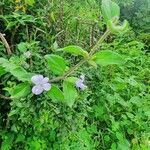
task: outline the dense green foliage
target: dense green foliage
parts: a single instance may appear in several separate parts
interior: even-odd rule
[[[147,5],[141,5],[133,19],[129,14],[124,13],[125,10],[134,10],[133,8],[137,6],[139,0],[128,0],[128,3],[121,1],[115,0],[122,7],[121,18],[129,20],[130,28],[126,33],[117,35],[113,34],[109,35],[107,39],[101,46],[101,51],[94,55],[93,60],[101,66],[98,66],[92,61],[82,66],[74,74],[75,78],[68,78],[69,82],[65,81],[61,88],[60,84],[54,83],[51,90],[38,96],[31,94],[31,88],[28,82],[33,73],[42,74],[51,78],[63,73],[71,66],[79,62],[80,59],[88,57],[88,52],[96,43],[103,34],[106,29],[105,21],[102,16],[101,1],[97,0],[24,0],[1,0],[0,5],[0,33],[5,33],[5,37],[13,54],[10,56],[7,52],[3,42],[0,42],[0,65],[3,64],[0,68],[0,140],[1,150],[79,150],[141,150],[149,150],[150,146],[150,71],[149,42],[148,23],[150,20],[148,14],[149,1],[144,1]],[[84,91],[75,90],[71,84],[81,73],[85,73],[85,81],[88,88]],[[140,15],[144,13],[145,19]],[[70,89],[72,94],[67,94]],[[9,70],[4,70],[5,66]],[[70,99],[72,101],[64,101]],[[73,57],[70,53],[74,54]]]

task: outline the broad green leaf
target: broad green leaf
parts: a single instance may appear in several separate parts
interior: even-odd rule
[[[14,69],[18,67],[19,66],[15,64],[8,61],[1,64],[3,65],[0,66],[4,67],[4,69],[8,72],[9,72]]]
[[[0,58],[0,66],[4,68],[6,70],[4,71],[10,72],[10,70],[15,68],[17,66],[11,63],[6,59],[4,58]]]
[[[33,74],[32,73],[28,73],[24,68],[12,62],[10,62],[7,60],[3,58],[0,58],[0,66],[4,68],[6,72],[9,72],[19,80],[24,82],[25,81],[31,82],[30,81]]]
[[[27,44],[24,42],[22,42],[17,45],[17,46],[20,52],[26,52],[27,50]]]
[[[77,97],[78,96],[77,91],[74,84],[68,80],[67,79],[63,82],[63,86],[64,98],[65,98],[64,101],[68,106],[72,107],[72,106],[74,103]]]
[[[63,93],[57,86],[53,85],[51,89],[47,92],[47,95],[51,98],[53,102],[63,102],[64,101],[64,97]]]
[[[112,51],[106,50],[105,51],[101,51],[96,53],[93,57],[93,62],[94,60],[97,64],[102,65],[108,65],[117,64],[121,64],[125,63],[125,60],[121,57],[122,56],[117,53]]]
[[[11,98],[19,99],[20,98],[26,97],[31,91],[30,84],[26,82],[25,83],[21,83],[16,86],[12,89],[10,95],[11,93]]]
[[[115,17],[119,18],[120,14],[120,8],[116,3],[111,1],[112,0],[102,0],[102,6],[101,7],[103,16],[106,23],[110,20],[111,20]]]
[[[25,0],[25,3],[31,6],[33,6],[33,5],[35,2],[35,0]]]
[[[65,72],[66,66],[65,60],[61,57],[57,55],[52,54],[50,55],[45,55],[45,58],[47,62],[47,66],[49,70],[50,69],[54,74],[59,75],[63,74]]]
[[[7,59],[0,57],[0,65],[4,65],[2,64],[7,63],[9,62]]]
[[[70,46],[68,46],[62,49],[63,51],[76,55],[80,55],[84,57],[88,57],[88,52],[82,49],[81,47],[72,45]]]
[[[16,69],[12,69],[11,68],[10,73],[14,76],[19,80],[22,81],[26,81],[30,82],[31,78],[33,74],[32,73],[28,73],[25,69],[19,66],[19,67],[14,68]]]
[[[0,66],[0,76],[1,76],[6,73],[5,69],[4,68]]]

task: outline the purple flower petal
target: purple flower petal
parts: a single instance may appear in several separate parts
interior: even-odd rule
[[[83,83],[85,79],[85,75],[81,75],[80,78]]]
[[[76,82],[76,87],[82,89],[80,90],[84,90],[86,87],[81,79],[78,79]]]
[[[51,84],[49,83],[44,83],[46,84],[42,84],[42,86],[45,91],[49,91],[51,88]]]
[[[42,93],[43,92],[43,88],[39,85],[35,85],[32,89],[32,93],[36,95],[38,95]]]
[[[31,80],[35,85],[36,83],[36,85],[41,83],[43,79],[43,75],[34,75],[31,79]]]
[[[80,87],[81,90],[85,90],[87,86],[86,87],[83,83]]]
[[[48,79],[50,78],[46,77],[42,80],[42,84],[44,84],[48,82],[50,80]]]

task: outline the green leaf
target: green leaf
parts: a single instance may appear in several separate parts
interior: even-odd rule
[[[8,22],[7,27],[6,25],[6,30],[9,30],[12,29],[15,25],[16,27],[17,21],[14,21],[12,22]]]
[[[24,42],[22,42],[17,45],[17,46],[20,52],[26,52],[27,50],[27,44]]]
[[[15,69],[11,69],[10,72],[10,73],[14,76],[19,80],[24,82],[25,81],[31,82],[30,81],[33,74],[32,73],[28,73],[25,69],[19,66],[18,68],[17,65]]]
[[[63,102],[64,101],[64,97],[63,93],[57,86],[53,85],[51,89],[47,92],[47,95],[51,98],[53,102]]]
[[[108,21],[107,25],[110,31],[115,34],[122,33],[126,32],[128,28],[128,24],[127,20],[124,20],[123,24],[121,25],[116,25],[112,22],[114,21],[109,20],[111,21]]]
[[[9,133],[8,135],[6,132],[4,139],[2,140],[3,142],[1,144],[1,150],[10,150],[12,147],[14,139],[14,134]]]
[[[6,73],[5,69],[4,68],[0,66],[0,76],[1,76]]]
[[[105,51],[101,51],[96,53],[93,57],[92,60],[93,58],[93,62],[94,60],[97,64],[102,65],[108,65],[117,64],[121,64],[125,63],[124,59],[119,54],[112,51],[106,50]]]
[[[80,55],[84,57],[88,57],[88,52],[84,50],[80,47],[78,46],[77,46],[72,45],[68,46],[62,49],[63,51],[76,55]]]
[[[33,5],[35,2],[35,0],[25,0],[25,3],[31,6],[33,6]]]
[[[24,135],[20,133],[18,134],[17,135],[16,142],[21,142],[25,140],[25,135]]]
[[[75,87],[73,82],[71,82],[75,79],[71,78],[68,80],[67,78],[63,83],[63,87],[64,97],[65,99],[64,100],[66,104],[70,107],[72,107],[72,106],[74,103],[77,97],[78,96],[77,91]]]
[[[21,83],[16,86],[12,89],[10,95],[11,93],[11,98],[19,99],[20,98],[26,97],[31,91],[30,84],[26,82],[25,83]]]
[[[65,72],[66,66],[65,60],[61,57],[57,55],[52,54],[50,55],[45,55],[45,58],[47,62],[47,66],[53,73],[57,75],[61,75]]]
[[[7,63],[9,62],[7,59],[0,57],[0,65],[4,65],[2,64]]]
[[[33,74],[32,73],[28,73],[25,69],[17,64],[13,63],[14,62],[10,62],[6,59],[2,58],[0,58],[0,66],[4,68],[6,72],[9,72],[19,80],[24,82],[25,81],[31,82],[30,81]]]
[[[102,0],[102,4],[101,8],[104,19],[107,24],[107,21],[111,20],[115,17],[119,18],[120,14],[120,8],[116,3],[111,1],[112,0]]]

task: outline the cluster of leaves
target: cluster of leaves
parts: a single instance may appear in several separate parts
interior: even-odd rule
[[[138,37],[138,39],[147,44],[146,48],[149,49],[150,47],[149,42],[150,44],[149,38],[150,40],[149,34],[150,36],[150,25],[149,27],[150,21],[150,1],[148,0],[127,0],[130,2],[124,1],[116,0],[120,5],[122,9],[122,15],[121,15],[123,19],[126,18],[130,23],[130,24],[133,28],[133,29],[136,33]]]
[[[83,49],[88,49],[93,45],[88,44],[84,45],[84,43],[90,43],[88,37],[88,25],[76,27],[80,21],[95,22],[98,27],[103,28],[104,24],[115,34],[121,33],[128,27],[126,22],[121,26],[116,25],[111,18],[119,19],[120,11],[118,5],[111,1],[103,1],[102,12],[104,19],[104,23],[99,23],[100,9],[98,2],[92,0],[88,1],[76,1],[68,2],[56,0],[51,2],[46,0],[41,1],[28,0],[15,2],[10,0],[1,4],[6,7],[2,9],[3,13],[9,8],[16,12],[0,16],[0,21],[2,24],[1,31],[6,33],[6,39],[10,39],[9,42],[14,55],[8,59],[4,46],[0,47],[0,80],[0,98],[1,96],[0,115],[1,119],[0,124],[0,142],[2,150],[17,149],[41,150],[50,149],[72,149],[76,150],[81,149],[85,150],[100,149],[119,149],[123,150],[130,149],[140,149],[147,150],[149,145],[148,121],[149,121],[149,80],[149,67],[150,63],[148,54],[143,52],[144,44],[129,38],[130,33],[125,37],[121,36],[112,43],[102,45],[102,51],[98,52],[91,56],[89,51]],[[31,93],[31,77],[36,74],[42,74],[49,77],[51,81],[59,79],[66,79],[58,83],[53,83],[50,91],[41,95],[36,96]],[[75,87],[75,83],[78,77],[82,72],[86,72],[86,76],[88,88],[83,92],[78,91]],[[89,64],[86,64],[71,76],[67,74],[73,64],[81,59],[88,60]],[[79,42],[80,47],[73,45],[58,49],[71,43],[75,44]],[[71,11],[72,13],[68,16],[70,10],[69,6],[75,4]],[[23,6],[18,10],[16,10],[16,5]],[[90,9],[89,13],[85,10],[83,6]],[[99,35],[93,42],[98,41]],[[122,63],[125,64],[121,66],[115,66]],[[65,37],[59,36],[62,32]],[[80,34],[76,34],[79,29]],[[121,57],[118,53],[122,53]],[[89,35],[93,38],[93,35]]]
[[[142,50],[144,46],[143,43],[137,42],[139,41],[132,40],[127,43],[121,42],[122,39],[118,39],[110,44],[104,45],[103,49],[114,49],[121,52],[121,53],[126,55],[128,60],[124,66],[118,67],[110,66],[109,70],[108,72],[108,68],[104,67],[99,72],[95,77],[96,83],[94,80],[93,92],[97,94],[93,94],[92,100],[95,99],[95,102],[93,106],[93,112],[96,118],[94,121],[99,124],[97,126],[104,125],[101,127],[104,143],[105,149],[110,149],[105,145],[111,145],[111,149],[123,149],[121,150],[130,149],[136,150],[138,149],[149,150],[149,116],[150,118],[149,109],[150,105],[149,100],[150,96],[149,91],[150,93],[149,80],[149,67],[150,63],[149,54],[147,56]],[[99,82],[101,85],[99,86]]]
[[[67,78],[70,74],[78,68],[82,62],[91,62],[96,65],[97,64],[102,65],[119,64],[123,63],[123,61],[122,57],[114,52],[108,50],[95,53],[96,49],[94,48],[99,48],[99,41],[98,43],[89,53],[81,48],[77,46],[68,46],[59,50],[65,52],[73,54],[71,55],[83,56],[83,61],[79,62],[75,67],[69,69],[69,66],[67,66],[66,60],[62,57],[58,55],[54,54],[48,54],[43,57],[46,59],[46,67],[48,68],[47,72],[50,70],[54,75],[58,75],[61,77],[57,77],[64,80],[63,85],[63,93],[60,88],[54,85],[48,94],[48,96],[54,101],[64,101],[66,102],[68,106],[72,107],[73,103],[74,103],[76,98],[77,98],[77,92],[74,86],[74,85],[78,78],[72,77]],[[11,94],[11,98],[22,98],[26,96],[30,93],[30,82],[32,73],[27,72],[22,66],[18,65],[19,64],[23,64],[23,62],[25,66],[27,59],[22,55],[27,55],[27,53],[31,53],[32,52],[26,50],[32,47],[31,46],[30,44],[21,42],[23,43],[18,44],[18,48],[21,53],[24,53],[19,57],[11,57],[9,61],[6,59],[2,58],[0,59],[1,73],[2,75],[8,72],[15,77],[20,81],[24,82],[22,83],[17,85],[9,90],[7,87],[7,91]],[[108,27],[112,33],[118,33],[122,32],[126,29],[127,23],[125,23],[121,26],[116,26],[113,22],[114,17],[117,17],[118,20],[120,15],[120,10],[119,6],[115,3],[111,1],[107,0],[109,1],[103,1],[102,6],[102,11],[104,19]],[[30,20],[31,23],[33,21],[32,17],[27,15],[26,18],[23,17],[19,14],[15,13],[13,17],[15,17],[16,22],[15,20],[11,26],[12,21],[7,25],[6,30],[10,29],[12,26],[16,26],[18,22],[23,25],[25,25],[25,22]],[[10,17],[2,17],[7,20]],[[32,60],[32,55],[28,57]],[[105,36],[101,39],[105,39],[106,37]],[[101,40],[100,38],[100,42],[104,42]]]

